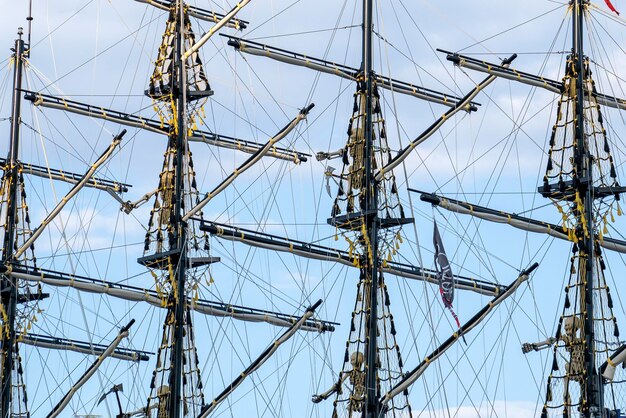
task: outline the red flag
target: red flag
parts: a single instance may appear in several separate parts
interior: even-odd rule
[[[607,5],[610,10],[618,15],[620,15],[620,14],[615,8],[611,2],[610,0],[605,0],[606,5]]]

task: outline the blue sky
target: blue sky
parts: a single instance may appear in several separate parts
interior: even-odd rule
[[[547,139],[554,120],[555,95],[500,79],[476,99],[482,106],[474,115],[459,114],[396,170],[405,211],[412,211],[417,225],[405,227],[400,260],[432,268],[432,217],[436,217],[457,272],[507,284],[535,260],[542,264],[530,281],[468,338],[469,347],[456,346],[411,389],[411,401],[417,417],[528,416],[543,393],[548,353],[521,354],[520,343],[552,336],[561,305],[569,251],[567,243],[436,211],[405,190],[407,186],[441,193],[558,223],[559,214],[533,193],[545,169]],[[327,416],[331,401],[313,407],[309,394],[329,388],[340,369],[358,275],[350,269],[212,240],[212,252],[224,261],[210,270],[215,285],[200,277],[202,297],[295,314],[319,298],[326,299],[319,316],[343,324],[333,335],[299,334],[234,395],[232,403],[219,409],[218,415]],[[523,2],[476,1],[470,4],[447,1],[380,2],[378,8],[375,68],[381,73],[449,93],[465,93],[484,76],[454,67],[435,48],[464,51],[495,63],[517,51],[516,69],[561,79],[564,53],[569,47],[565,2],[538,0]],[[34,1],[33,47],[29,80],[33,88],[67,95],[76,100],[153,116],[149,100],[143,96],[166,18],[162,12],[132,1]],[[343,147],[355,86],[335,77],[235,53],[218,36],[202,50],[205,67],[215,95],[205,107],[209,130],[264,142],[310,101],[317,103],[307,122],[283,142],[309,154]],[[269,159],[237,180],[234,187],[204,209],[205,217],[343,249],[344,240],[334,241],[332,228],[325,225],[333,200],[325,194],[324,165],[313,159],[298,166]],[[136,265],[151,203],[126,216],[107,194],[85,190],[37,245],[39,262],[47,267],[151,287],[153,279]],[[348,1],[343,11],[331,0],[252,2],[240,15],[251,23],[244,37],[353,66],[360,65],[360,5]],[[39,332],[58,332],[97,342],[110,340],[119,324],[134,316],[139,320],[129,346],[154,352],[163,315],[160,310],[60,289],[45,303],[47,318],[41,319]],[[35,111],[25,102],[23,159],[82,173],[119,130],[117,126],[51,110]],[[207,399],[218,392],[281,331],[271,326],[200,317],[195,324]],[[410,369],[454,330],[433,286],[390,277],[389,284],[405,365]],[[135,200],[155,187],[166,142],[146,132],[130,129],[122,149],[98,175],[133,184],[124,200]],[[36,415],[48,411],[67,387],[66,374],[76,378],[91,360],[70,354],[42,354],[27,348],[28,382]],[[113,383],[125,382],[125,405],[143,403],[154,362],[137,366],[111,360],[70,406],[75,413],[115,414],[114,405],[95,407],[99,394]],[[595,12],[589,54],[596,58],[598,87],[624,98],[619,70],[623,65],[624,25]],[[386,93],[383,107],[392,149],[397,150],[425,129],[445,108]],[[197,146],[193,149],[200,192],[207,192],[247,157],[232,151]],[[37,224],[69,187],[29,179],[32,219]],[[22,3],[0,16],[1,40],[8,54],[17,26],[25,22],[26,5]],[[489,300],[485,297],[459,292],[455,302],[462,322]],[[606,115],[621,175],[623,117],[609,110]],[[9,115],[7,79],[3,79],[1,119]],[[608,255],[616,279],[624,265],[622,258]],[[230,5],[221,1],[210,6],[226,11]],[[600,76],[600,69],[617,72],[617,76]],[[8,121],[1,121],[0,128],[8,134]],[[623,319],[621,299],[615,313]],[[52,394],[46,386],[60,385]],[[205,23],[196,33],[209,29]]]

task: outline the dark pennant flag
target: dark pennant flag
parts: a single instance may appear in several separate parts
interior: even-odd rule
[[[434,256],[440,293],[445,307],[449,310],[455,320],[459,330],[461,327],[458,317],[454,311],[452,305],[454,298],[454,277],[441,239],[436,221],[434,223],[433,242],[435,250]],[[461,334],[464,341],[467,344],[463,335]]]

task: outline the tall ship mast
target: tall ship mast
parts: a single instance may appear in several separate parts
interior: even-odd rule
[[[561,81],[508,68],[459,53],[448,53],[447,58],[461,68],[468,68],[550,91],[558,94],[555,121],[549,137],[545,170],[538,193],[552,202],[562,219],[555,224],[433,194],[422,194],[421,199],[453,212],[471,215],[493,222],[505,222],[524,230],[545,233],[570,242],[571,250],[562,306],[554,334],[539,342],[523,342],[522,347],[523,354],[544,350],[550,353],[540,412],[540,417],[620,417],[624,408],[623,379],[615,379],[616,367],[623,362],[623,342],[620,338],[617,310],[607,274],[610,270],[606,258],[607,253],[622,253],[625,249],[623,240],[606,237],[608,226],[621,213],[620,198],[625,189],[619,183],[614,137],[619,138],[618,133],[608,129],[607,109],[625,110],[624,99],[606,93],[594,80],[594,68],[600,65],[586,54],[586,45],[599,40],[586,34],[586,27],[592,20],[591,9],[597,7],[587,0],[572,0],[567,5],[570,39]],[[608,9],[619,15],[614,6],[607,1]]]

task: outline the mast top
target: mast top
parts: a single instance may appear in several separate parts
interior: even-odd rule
[[[28,15],[26,19],[28,23],[28,32],[27,36],[28,48],[26,52],[26,56],[29,57],[30,55],[31,36],[32,30],[32,22],[34,19],[32,16],[32,0],[29,0],[29,6]]]

